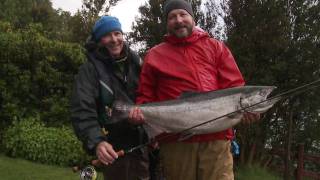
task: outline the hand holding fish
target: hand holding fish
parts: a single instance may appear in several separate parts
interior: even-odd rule
[[[250,124],[259,120],[260,118],[260,113],[254,113],[246,112],[243,114],[242,123],[246,124]]]
[[[133,124],[141,124],[145,123],[145,119],[140,108],[138,107],[134,107],[130,110],[129,115],[129,122],[131,122]]]
[[[115,161],[114,160],[118,158],[118,155],[113,148],[112,145],[105,141],[101,141],[97,146],[96,151],[96,155],[100,161],[101,162],[106,165],[111,164]]]

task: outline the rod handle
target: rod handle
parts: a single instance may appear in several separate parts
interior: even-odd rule
[[[99,167],[104,165],[99,159],[95,159],[91,161],[91,164],[94,166]],[[125,155],[125,154],[124,150],[120,150],[116,152],[119,158],[120,157]]]

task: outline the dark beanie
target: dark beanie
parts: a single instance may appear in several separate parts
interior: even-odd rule
[[[194,16],[191,4],[189,2],[182,0],[167,0],[164,6],[164,16],[166,20],[167,18],[167,17],[170,12],[171,11],[175,9],[181,9],[186,10],[193,18]]]
[[[113,31],[121,31],[122,33],[121,25],[118,19],[118,18],[111,16],[102,16],[95,24],[92,31],[92,35],[93,37],[96,42],[100,41],[101,38],[108,33],[112,32]]]

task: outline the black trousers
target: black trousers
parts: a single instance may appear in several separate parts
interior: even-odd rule
[[[126,154],[123,156],[114,161],[114,163],[110,165],[104,167],[103,170],[104,179],[107,180],[148,180],[150,179],[149,174],[149,169],[148,152],[149,151],[145,150],[143,152],[138,150],[134,152]]]

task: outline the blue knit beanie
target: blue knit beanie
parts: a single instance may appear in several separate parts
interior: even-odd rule
[[[112,32],[113,31],[121,31],[122,33],[121,25],[118,19],[118,18],[111,16],[102,16],[95,24],[92,31],[92,35],[96,42],[100,41],[101,38],[108,33]]]

